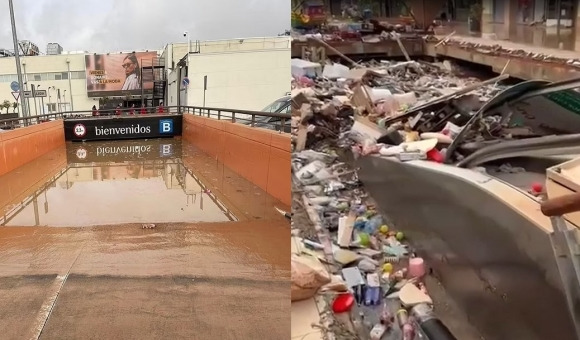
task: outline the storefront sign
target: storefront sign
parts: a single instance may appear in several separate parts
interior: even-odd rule
[[[158,116],[109,117],[103,117],[76,119],[68,119],[64,121],[65,137],[67,141],[119,140],[128,139],[158,138],[180,136],[182,132],[182,115],[160,115]]]

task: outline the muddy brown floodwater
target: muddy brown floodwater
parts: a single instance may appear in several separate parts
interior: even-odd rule
[[[198,149],[178,139],[71,144],[52,152],[0,178],[0,327],[3,339],[290,339],[289,224],[273,207],[288,208]],[[155,228],[143,230],[142,223],[155,223]]]

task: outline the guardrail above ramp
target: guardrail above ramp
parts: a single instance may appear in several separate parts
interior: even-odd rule
[[[88,110],[55,112],[47,114],[6,119],[0,119],[0,129],[7,130],[28,126],[59,119],[101,119],[113,117],[148,116],[189,114],[207,117],[213,119],[229,121],[242,124],[249,126],[289,133],[291,129],[291,115],[287,113],[277,113],[245,110],[221,108],[202,107],[192,106],[167,106],[163,107],[122,108],[107,110]]]

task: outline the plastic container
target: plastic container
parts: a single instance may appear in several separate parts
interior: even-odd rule
[[[418,278],[418,279],[422,278],[425,274],[426,273],[424,260],[423,259],[419,257],[414,257],[416,258],[412,258],[409,260],[408,273],[408,277],[411,278]]]

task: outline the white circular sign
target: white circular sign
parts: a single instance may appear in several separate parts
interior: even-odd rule
[[[80,159],[85,159],[87,156],[87,150],[81,147],[82,148],[77,149],[76,154],[77,158]]]
[[[86,133],[86,127],[82,124],[76,124],[73,131],[76,136],[79,137],[83,137]]]

